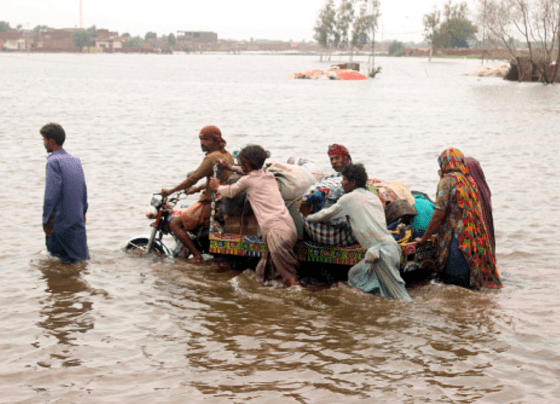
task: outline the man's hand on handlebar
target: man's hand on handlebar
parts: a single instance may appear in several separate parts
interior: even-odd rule
[[[205,186],[203,186],[193,187],[195,186],[188,188],[185,193],[187,195],[191,195],[199,192],[205,189]]]
[[[218,188],[220,184],[220,181],[216,178],[211,178],[209,182],[209,188],[213,190],[213,191],[217,191]]]

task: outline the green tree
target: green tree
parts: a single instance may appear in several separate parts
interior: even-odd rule
[[[351,47],[351,56],[354,48],[357,48],[361,50],[370,40],[370,33],[372,39],[376,25],[378,16],[378,10],[373,14],[368,14],[367,7],[367,2],[363,1],[360,6],[360,12],[352,24],[351,39],[350,43]]]
[[[437,36],[440,24],[441,14],[439,10],[434,10],[432,13],[424,15],[423,19],[424,27],[424,37],[426,41],[430,44],[433,49],[434,45],[434,39]],[[430,57],[431,60],[431,54]]]
[[[90,38],[96,38],[98,35],[97,29],[95,25],[94,25],[87,29],[87,30],[90,34]]]
[[[151,39],[157,39],[157,34],[154,32],[150,32],[152,31],[145,33],[145,38],[146,40]]]
[[[469,48],[469,42],[476,40],[477,27],[468,19],[468,4],[464,2],[457,4],[453,4],[451,0],[444,5],[443,18],[443,22],[440,11],[435,10],[431,13],[424,16],[424,26],[425,38],[431,45],[433,49],[450,48]]]
[[[91,38],[91,34],[88,30],[82,29],[75,31],[72,35],[72,40],[75,46],[80,47],[88,47],[93,45],[93,42]]]
[[[354,48],[362,49],[365,44],[371,40],[373,45],[374,34],[379,15],[378,6],[378,0],[341,0],[337,9],[334,0],[327,0],[323,8],[320,10],[316,25],[314,29],[315,33],[314,38],[318,42],[321,47],[326,49],[331,45],[337,48],[345,48],[350,47],[350,58],[351,60]],[[368,6],[371,6],[371,10],[368,10]]]
[[[122,46],[125,48],[142,48],[144,44],[143,40],[138,36],[136,37],[129,38],[126,42],[124,42]]]
[[[10,26],[9,22],[4,21],[0,21],[0,32],[8,32],[12,30],[12,28]]]
[[[334,5],[334,0],[327,0],[323,9],[320,11],[315,28],[314,29],[315,33],[314,37],[322,48],[328,48],[332,44],[335,24],[335,17],[336,13]]]
[[[353,5],[351,0],[342,0],[340,5],[336,12],[336,17],[335,24],[336,30],[334,36],[334,46],[338,48],[348,46],[349,42],[350,28],[352,23],[354,19],[354,10]]]
[[[130,33],[126,32],[127,33],[123,33],[121,36],[124,38],[129,38],[131,37]]]
[[[175,45],[177,41],[175,35],[172,33],[170,33],[167,37],[167,41],[168,45],[172,47],[173,46]]]
[[[390,56],[402,56],[404,53],[404,49],[405,47],[403,43],[395,40],[390,43],[389,47],[388,52]]]
[[[372,10],[372,14],[368,14],[367,5],[367,1],[363,1],[360,7],[360,12],[353,24],[352,35],[352,45],[360,49],[373,38],[373,33],[377,26],[377,22],[380,15],[378,8],[378,2],[374,0],[374,9]]]
[[[37,25],[33,30],[33,32],[38,34],[42,29],[45,29],[49,27],[46,25]]]

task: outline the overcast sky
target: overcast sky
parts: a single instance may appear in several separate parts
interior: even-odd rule
[[[106,28],[121,34],[127,32],[134,36],[139,35],[143,37],[147,31],[156,32],[159,36],[180,30],[189,31],[212,31],[217,33],[220,39],[247,40],[251,38],[290,41],[313,40],[313,31],[319,11],[325,4],[325,0],[286,0],[280,1],[258,0],[158,0],[154,1],[134,0],[82,0],[82,26],[86,28],[94,25],[98,28]],[[8,21],[13,28],[20,24],[24,29],[44,25],[54,28],[80,27],[80,0],[0,0],[0,21]],[[393,39],[420,42],[423,38],[423,15],[431,12],[436,5],[441,8],[445,0],[381,0],[381,20],[376,39]],[[475,0],[468,0],[472,4]],[[471,12],[475,8],[471,5]]]

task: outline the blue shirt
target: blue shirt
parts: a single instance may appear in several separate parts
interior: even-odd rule
[[[83,169],[79,159],[68,154],[65,150],[61,149],[53,152],[47,157],[46,176],[46,186],[44,199],[43,216],[43,223],[46,224],[53,213],[55,214],[53,232],[56,233],[62,233],[70,227],[78,223],[83,223],[83,218],[86,213],[88,208],[87,195],[87,191]]]

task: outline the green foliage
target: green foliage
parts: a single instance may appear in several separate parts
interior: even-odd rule
[[[390,43],[389,47],[388,52],[390,56],[401,56],[404,54],[404,50],[405,46],[402,42],[394,40]]]
[[[157,39],[157,34],[154,32],[150,31],[145,34],[145,38],[146,40],[151,39]]]
[[[351,0],[341,0],[341,3],[339,7],[336,12],[336,17],[335,24],[336,30],[334,36],[334,43],[333,43],[335,47],[343,47],[349,44],[349,37],[350,25],[352,24],[354,17],[354,9]]]
[[[367,3],[363,2],[360,7],[360,12],[357,18],[353,21],[352,33],[351,46],[359,48],[357,49],[362,49],[365,44],[369,42],[370,37],[370,33],[373,33],[379,13],[377,11],[372,15],[367,15]]]
[[[477,26],[476,28],[471,21],[464,19],[458,19],[456,20],[452,20],[442,23],[440,30],[440,34],[438,38],[436,38],[438,44],[437,48],[443,47],[444,48],[469,48],[469,42],[476,39]]]
[[[123,33],[121,36],[124,38],[129,38],[131,37],[130,33],[126,32],[127,33]]]
[[[166,42],[167,40],[168,45],[172,47],[173,46],[175,45],[177,41],[175,35],[172,33],[170,33],[167,37]]]
[[[450,0],[444,5],[443,18],[441,22],[441,11],[435,10],[431,13],[424,16],[425,38],[435,49],[444,48],[469,48],[469,42],[476,40],[477,27],[467,18],[468,10],[468,6],[466,2],[456,4],[452,4],[452,0]]]
[[[34,33],[38,33],[43,29],[45,29],[49,27],[46,25],[37,25],[33,30]]]
[[[0,22],[0,32],[8,32],[12,30],[12,28],[10,26],[9,22],[1,21]]]
[[[138,36],[136,37],[130,38],[125,42],[124,42],[122,46],[125,48],[142,48],[144,44],[143,40],[139,37]]]
[[[437,31],[440,24],[440,11],[434,10],[432,13],[424,15],[423,19],[424,27],[424,37],[427,42],[432,43]]]
[[[379,66],[376,68],[372,68],[372,69],[368,74],[369,77],[371,78],[375,78],[377,74],[380,74],[382,68],[383,67]]]
[[[89,28],[86,30],[90,33],[90,37],[92,38],[96,38],[98,35],[97,29],[95,25],[94,25]]]
[[[87,30],[83,29],[79,29],[81,30],[75,31],[72,35],[72,40],[75,46],[80,47],[88,47],[93,45],[94,43],[91,38],[91,33]]]
[[[332,43],[334,32],[335,22],[335,18],[336,12],[334,6],[334,0],[327,0],[324,8],[320,11],[316,26],[314,29],[315,33],[314,37],[317,41],[321,47],[326,48]]]
[[[322,48],[327,48],[332,45],[337,48],[342,48],[347,46],[356,47],[360,50],[373,37],[373,33],[379,16],[377,0],[374,1],[374,10],[368,14],[367,5],[367,0],[341,0],[337,9],[334,0],[327,0],[324,7],[320,10],[316,25],[314,29],[315,33],[314,38]]]

